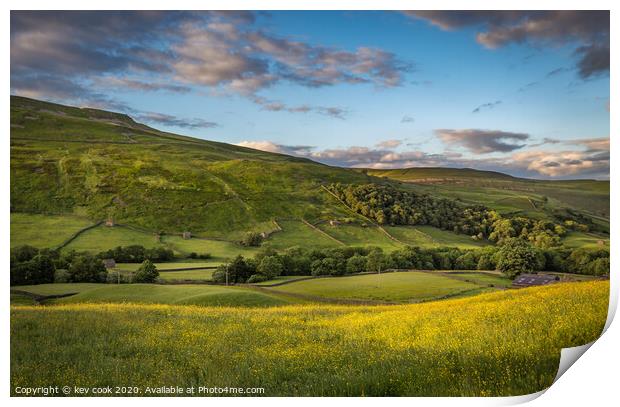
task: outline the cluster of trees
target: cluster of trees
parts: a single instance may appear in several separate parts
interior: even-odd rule
[[[530,218],[520,217],[505,218],[498,216],[491,226],[491,230],[488,239],[498,244],[502,244],[504,240],[517,237],[528,241],[536,247],[546,249],[559,246],[561,237],[566,234],[566,227],[544,220],[535,220]]]
[[[191,252],[188,256],[188,258],[193,259],[208,259],[212,258],[212,255],[209,253],[201,253]]]
[[[354,211],[380,224],[401,225],[428,225],[443,229],[487,238],[489,229],[497,214],[481,206],[465,206],[454,200],[442,198],[437,198],[427,194],[418,194],[400,190],[388,185],[369,184],[361,185],[344,185],[337,183],[326,187]]]
[[[80,253],[73,251],[62,253],[58,250],[40,249],[26,245],[12,249],[10,259],[10,285],[29,285],[51,283],[88,282],[103,283],[109,281],[117,282],[117,277],[110,276],[99,256],[94,256],[88,253]],[[138,282],[151,283],[156,281],[159,276],[157,269],[151,260],[145,259],[130,281],[123,277],[123,282]]]
[[[129,246],[119,246],[111,250],[100,252],[97,257],[101,259],[110,258],[114,259],[116,262],[127,263],[141,263],[146,260],[149,260],[153,262],[161,262],[170,261],[175,258],[173,250],[160,247],[148,249],[140,245],[131,245]]]
[[[22,246],[12,250],[10,258],[10,285],[18,285],[41,284],[54,282],[55,266],[48,252],[41,252],[36,248],[29,246]]]
[[[528,241],[536,247],[545,249],[558,246],[561,238],[566,232],[566,227],[579,228],[578,223],[570,222],[565,227],[549,221],[518,217],[505,218],[496,212],[480,205],[468,206],[458,201],[400,190],[388,185],[367,184],[363,185],[344,185],[337,183],[329,185],[328,189],[346,204],[354,211],[380,224],[401,225],[428,225],[461,234],[466,234],[477,240],[487,239],[500,244],[506,239],[517,237]]]
[[[504,238],[500,245],[473,250],[466,250],[455,248],[444,248],[424,249],[408,246],[390,253],[385,253],[379,248],[359,248],[353,247],[307,250],[298,247],[294,247],[278,253],[270,249],[261,250],[253,259],[238,256],[231,262],[221,265],[213,276],[214,281],[222,283],[252,283],[269,280],[279,275],[330,275],[335,276],[365,272],[381,272],[388,269],[457,270],[499,270],[511,278],[521,273],[541,271],[551,271],[587,274],[601,276],[610,274],[609,250],[584,248],[576,249],[540,249],[523,239],[516,237]]]
[[[155,283],[159,277],[159,273],[156,267],[150,260],[146,259],[142,263],[138,270],[134,273],[133,278],[133,282],[138,283]]]
[[[70,252],[62,254],[58,250],[40,249],[25,245],[16,248],[11,251],[10,270],[10,285],[40,284],[56,282],[105,282],[107,278],[107,272],[102,262],[98,257],[85,253]]]

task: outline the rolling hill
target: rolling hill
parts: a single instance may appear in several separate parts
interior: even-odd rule
[[[271,222],[275,217],[302,219],[327,218],[344,215],[343,211],[328,194],[320,193],[320,184],[332,182],[365,182],[369,177],[352,171],[330,167],[307,160],[225,144],[164,133],[135,122],[129,116],[96,110],[74,108],[17,97],[11,98],[11,212],[53,215],[73,215],[95,220],[113,219],[118,224],[128,224],[154,231],[180,232],[186,231],[213,236],[222,236],[251,229],[267,231],[275,227]]]
[[[327,166],[311,160],[162,132],[135,121],[127,115],[100,110],[72,107],[11,96],[11,246],[30,244],[39,247],[60,247],[97,252],[120,245],[140,244],[146,247],[165,246],[178,253],[209,252],[219,261],[238,253],[251,254],[252,250],[235,244],[248,231],[264,232],[269,237],[264,244],[279,250],[297,244],[324,247],[344,245],[377,245],[389,251],[407,244],[429,247],[446,246],[477,247],[485,242],[473,242],[468,236],[428,227],[395,226],[380,228],[362,216],[354,213],[323,187],[329,184],[389,184],[401,189],[459,200],[466,204],[482,204],[508,215],[519,214],[534,218],[553,218],[557,211],[576,211],[606,229],[609,224],[609,183],[597,181],[538,181],[515,178],[505,174],[467,169],[423,168],[396,170],[357,170]],[[328,225],[330,219],[348,219],[349,223],[335,228]],[[196,239],[183,240],[179,234],[189,230]],[[106,228],[105,221],[111,221],[117,228]],[[590,237],[596,242],[601,236]]]

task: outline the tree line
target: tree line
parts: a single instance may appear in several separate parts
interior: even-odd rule
[[[60,250],[40,249],[27,245],[11,249],[10,264],[10,285],[28,285],[52,283],[87,282],[99,283],[112,282],[141,282],[155,282],[159,274],[153,262],[171,260],[175,257],[170,249],[146,249],[141,246],[134,246],[120,247],[94,255],[86,252],[78,252],[74,251],[62,252]],[[107,270],[102,260],[105,258],[114,258],[118,261],[130,263],[142,263],[130,280],[126,277],[112,276]]]
[[[391,269],[448,270],[499,270],[512,279],[520,273],[543,271],[565,272],[601,276],[609,275],[609,250],[584,248],[574,249],[556,248],[542,249],[521,238],[505,238],[501,245],[468,250],[456,248],[438,248],[426,249],[408,246],[388,253],[377,247],[351,247],[309,250],[298,247],[290,248],[279,253],[270,248],[263,249],[253,258],[245,258],[240,255],[228,262],[219,266],[212,277],[215,282],[232,284],[239,283],[253,283],[270,280],[280,275],[337,276],[367,272],[380,272]]]

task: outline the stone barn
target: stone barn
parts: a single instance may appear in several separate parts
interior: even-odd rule
[[[110,227],[116,226],[115,225],[114,220],[112,218],[108,218],[105,222],[105,226]]]
[[[558,276],[547,274],[521,274],[514,279],[512,283],[512,287],[519,288],[534,286],[546,285],[558,282],[560,278]]]
[[[182,233],[182,238],[187,240],[192,238],[192,236],[191,232],[187,231],[186,231]]]

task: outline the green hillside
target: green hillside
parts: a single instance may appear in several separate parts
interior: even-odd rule
[[[440,196],[459,199],[466,203],[482,204],[508,215],[523,215],[537,219],[556,219],[558,215],[562,216],[568,210],[587,217],[592,222],[605,230],[609,230],[610,200],[610,181],[582,180],[571,180],[553,181],[518,178],[496,172],[470,169],[436,168],[408,168],[406,169],[382,170],[366,169],[357,171],[373,176],[385,178],[400,182],[402,186],[409,186],[420,192],[425,192]]]
[[[176,233],[189,230],[198,235],[221,237],[250,230],[269,231],[274,227],[269,223],[277,217],[316,219],[343,216],[343,209],[326,194],[320,192],[320,184],[332,182],[359,182],[367,180],[367,176],[348,170],[330,167],[307,160],[161,132],[135,122],[127,116],[95,110],[74,108],[17,97],[11,97],[11,212],[78,216],[95,221],[113,219],[115,223],[138,226],[149,230]]]
[[[96,253],[118,246],[138,244],[148,247],[165,247],[184,257],[193,252],[211,254],[216,263],[239,254],[252,255],[257,249],[243,247],[238,243],[248,231],[264,232],[267,238],[262,245],[282,250],[295,245],[316,248],[347,246],[378,246],[389,252],[409,244],[424,247],[452,246],[474,248],[487,244],[487,240],[475,241],[468,235],[421,225],[413,227],[386,224],[382,229],[365,215],[351,209],[327,187],[333,185],[389,184],[401,190],[460,201],[462,205],[483,205],[503,215],[562,221],[563,217],[574,218],[591,226],[588,244],[608,239],[609,217],[609,181],[538,181],[515,178],[501,173],[468,169],[418,168],[395,170],[357,170],[332,167],[304,159],[163,132],[136,122],[127,115],[92,109],[77,108],[11,96],[11,247],[28,244],[38,247],[59,247]],[[183,231],[191,231],[193,238],[189,240],[180,238]],[[582,240],[571,238],[571,247],[579,246]],[[105,226],[104,221],[113,221],[114,227]],[[330,226],[330,220],[339,220],[337,226]]]

